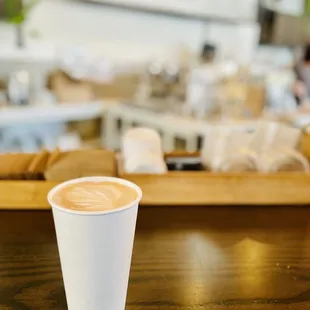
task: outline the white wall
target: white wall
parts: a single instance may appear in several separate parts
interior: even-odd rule
[[[97,2],[117,4],[125,4],[130,7],[137,7],[149,9],[154,9],[162,11],[171,11],[177,13],[191,14],[208,17],[221,17],[238,20],[252,20],[256,18],[257,0],[168,0],[170,1],[164,0],[96,0]],[[92,0],[83,0],[86,1],[94,1]]]
[[[204,41],[210,41],[219,44],[221,48],[225,50],[225,44],[231,46],[231,42],[242,40],[242,27],[231,25],[223,25],[211,22],[205,22],[198,20],[156,15],[138,12],[133,12],[116,8],[66,0],[42,0],[32,11],[27,23],[27,35],[37,31],[40,35],[36,40],[54,44],[60,48],[75,45],[80,45],[99,49],[107,56],[117,59],[121,58],[143,60],[155,57],[162,57],[178,46],[185,45],[194,52],[199,51]],[[244,18],[244,13],[240,8],[245,8],[247,13],[251,13],[248,17],[253,19],[257,0],[212,0],[214,3],[221,4],[224,9],[224,1],[234,2],[236,6],[234,12],[234,17],[239,10]],[[0,43],[12,41],[11,28],[0,24]],[[177,0],[189,3],[193,0]],[[232,11],[232,7],[228,6],[227,10]],[[210,6],[211,0],[206,0]],[[216,5],[217,11],[220,7]],[[242,6],[242,2],[247,4]],[[255,30],[252,35],[255,36]]]
[[[256,48],[259,42],[260,34],[260,26],[255,23],[246,23],[239,25],[234,25],[234,26],[216,23],[212,23],[207,26],[204,35],[205,39],[210,41],[214,43],[218,48],[219,58],[228,58],[236,60],[240,63],[245,64],[249,63],[255,53]]]
[[[112,56],[121,57],[137,56],[144,57],[150,54],[160,54],[178,44],[185,44],[196,50],[200,47],[202,26],[201,22],[197,21],[140,13],[133,13],[128,11],[110,7],[63,0],[44,0],[33,10],[27,26],[27,30],[36,29],[40,32],[40,39],[44,41],[51,41],[60,46],[66,46],[76,44],[99,47],[105,52]]]

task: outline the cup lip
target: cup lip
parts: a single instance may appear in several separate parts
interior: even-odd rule
[[[47,200],[52,207],[52,209],[57,209],[63,212],[75,215],[93,216],[104,215],[121,212],[131,208],[138,204],[142,197],[142,191],[140,187],[132,182],[119,178],[115,177],[95,176],[90,177],[86,177],[78,178],[63,182],[57,185],[50,190],[47,196]],[[68,185],[73,184],[80,183],[85,181],[96,182],[113,182],[127,186],[135,190],[137,194],[137,198],[133,201],[123,207],[105,211],[97,211],[93,212],[85,211],[71,210],[63,207],[53,202],[52,198],[55,193],[59,190]]]

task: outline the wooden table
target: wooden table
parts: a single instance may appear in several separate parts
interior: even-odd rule
[[[141,207],[139,215],[126,310],[184,310],[221,309],[246,310],[256,309],[269,310],[310,309],[310,209],[305,207],[172,207]],[[0,216],[0,310],[56,309],[67,309],[52,218],[50,211],[1,211]]]

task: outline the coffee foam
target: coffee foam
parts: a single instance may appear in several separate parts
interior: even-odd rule
[[[108,181],[97,182],[85,181],[86,182],[73,183],[61,188],[53,194],[52,201],[59,206],[72,210],[91,212],[100,211],[106,211],[123,207],[136,200],[138,196],[135,190],[125,185],[119,183]]]

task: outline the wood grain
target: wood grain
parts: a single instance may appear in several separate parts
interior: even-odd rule
[[[166,175],[137,175],[121,174],[120,177],[132,181],[141,187],[143,191],[142,205],[168,205],[173,206],[184,205],[190,207],[194,205],[298,205],[306,205],[310,204],[310,175],[299,173],[291,174],[285,173],[281,173],[273,175],[249,174],[234,175],[190,172],[186,172],[186,178],[183,172],[172,172]],[[48,192],[59,182],[43,181],[0,181],[0,210],[20,209],[29,210],[47,210],[51,208],[46,199]]]
[[[310,209],[306,207],[301,208],[281,207],[254,207],[250,208],[236,207],[194,207],[190,208],[146,207],[140,209],[139,213],[126,310],[227,310],[301,310],[310,308]],[[1,211],[0,219],[0,310],[30,310],[34,309],[67,310],[52,216],[50,212]]]
[[[298,173],[280,173],[272,175],[268,175],[252,173],[234,174],[218,174],[203,172],[171,172],[166,175],[121,175],[121,177],[135,183],[141,187],[143,192],[142,204],[145,205],[234,205],[254,205],[275,205],[310,204],[310,174]]]

